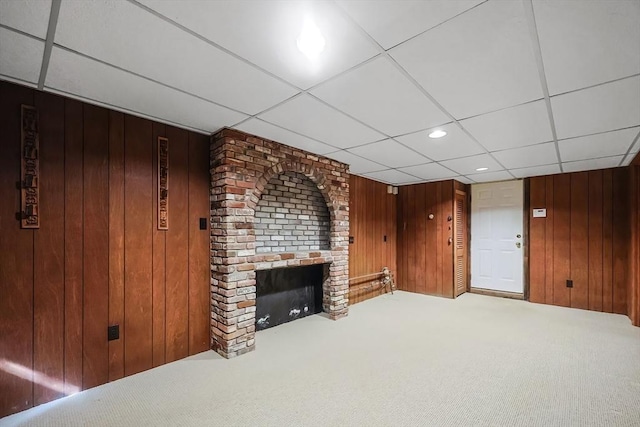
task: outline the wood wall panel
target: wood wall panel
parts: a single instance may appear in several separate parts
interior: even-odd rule
[[[171,165],[179,181],[171,196],[179,206],[172,206],[178,217],[174,240],[179,254],[168,254],[156,229],[154,139],[166,126],[5,82],[0,83],[0,232],[0,417],[58,397],[113,380],[165,362],[166,341],[173,340],[164,329],[165,318],[170,318],[180,326],[180,350],[173,357],[181,357],[209,349],[209,231],[199,229],[199,217],[209,217],[209,137],[173,128],[170,144],[178,151]],[[21,229],[16,215],[20,208],[20,140],[21,104],[35,105],[40,115],[40,150],[41,220],[40,229]],[[180,284],[173,299],[180,299],[178,313],[167,311],[163,269],[172,269]],[[120,325],[120,339],[107,341],[108,325]],[[51,381],[34,380],[33,372],[46,375]]]
[[[399,276],[398,287],[402,290],[454,298],[453,244],[449,242],[449,237],[453,238],[453,222],[447,218],[453,218],[454,194],[455,188],[466,190],[464,185],[451,180],[432,183],[420,184],[400,187],[397,224],[399,240],[398,253]],[[435,219],[429,220],[428,215],[433,214]]]
[[[627,293],[629,288],[630,250],[628,234],[630,225],[629,171],[622,168],[530,178],[530,208],[547,208],[547,218],[529,218],[530,279],[530,291],[531,301],[606,312],[627,313]],[[565,282],[569,279],[573,280],[573,288],[568,288]]]
[[[210,265],[209,246],[210,242],[209,225],[209,189],[210,185],[209,172],[209,137],[189,133],[189,154],[188,158],[189,170],[189,275],[188,279],[189,289],[189,320],[189,355],[208,350],[210,343],[209,333],[210,321]],[[200,230],[200,217],[206,220],[206,226],[205,230]]]
[[[396,235],[397,200],[399,196],[386,193],[388,185],[351,174],[349,193],[350,234],[354,239],[354,243],[349,245],[349,276],[353,278],[382,271],[383,267],[387,266],[392,272],[396,281],[398,281],[398,273],[396,265],[396,246],[398,242]],[[350,286],[349,303],[353,304],[382,294],[384,291],[375,280],[351,280]]]
[[[124,259],[125,255],[124,246],[125,200],[125,177],[124,173],[125,157],[124,114],[112,111],[109,114],[109,325],[120,325],[120,339],[108,342],[109,354],[109,382],[124,377],[124,344],[125,340],[124,329],[125,314],[124,309],[125,304]]]
[[[64,214],[65,165],[64,160],[64,99],[54,95],[37,92],[35,96],[35,106],[39,112],[40,139],[45,143],[40,145],[41,178],[40,185],[41,196],[39,214],[48,221],[42,221],[39,229],[34,234],[34,353],[33,370],[50,378],[53,384],[34,383],[34,404],[46,403],[64,395]]]
[[[167,232],[167,259],[171,259],[172,263],[167,266],[166,277],[166,304],[167,308],[166,327],[167,334],[166,349],[166,359],[168,363],[188,356],[188,272],[189,229],[188,220],[189,216],[188,191],[188,156],[189,152],[187,132],[168,126],[167,133],[170,143],[169,166],[170,171],[169,180],[169,228]]]
[[[83,104],[73,100],[65,100],[65,183],[64,196],[65,200],[64,219],[64,281],[64,386],[66,396],[82,390],[83,350],[83,231],[84,227],[83,164],[84,151],[83,144]]]
[[[34,230],[22,230],[15,214],[21,211],[20,193],[15,184],[20,181],[20,154],[21,104],[33,105],[33,91],[0,81],[0,201],[0,291],[0,348],[2,352],[0,359],[0,390],[0,417],[33,406],[33,392],[30,372],[33,365],[33,240]],[[16,375],[25,369],[28,375]]]
[[[632,322],[636,326],[640,326],[640,155],[637,155],[635,163],[631,166],[629,180],[629,196],[631,215],[631,240],[630,265],[631,264],[628,297],[628,314]]]
[[[108,139],[109,113],[105,109],[85,104],[83,109],[84,121],[83,137],[84,143],[83,193],[85,226],[83,232],[83,281],[84,285],[83,300],[83,388],[89,388],[108,382],[108,344],[107,340],[109,276],[109,239],[108,230],[109,222],[108,153],[109,143]]]
[[[125,118],[125,188],[125,308],[124,342],[125,376],[137,373],[152,367],[152,241],[153,211],[152,138],[152,123],[144,119],[129,116]]]
[[[152,305],[153,306],[152,313],[153,342],[152,361],[153,366],[158,366],[164,364],[166,360],[165,353],[166,347],[165,336],[166,332],[165,327],[166,320],[165,316],[166,298],[165,300],[166,272],[166,230],[158,230],[158,184],[159,178],[158,161],[158,137],[166,137],[166,125],[154,122],[152,131],[153,167],[152,175],[153,177],[153,199],[152,218],[153,224],[152,228],[153,242]],[[171,178],[170,176],[169,187],[169,191],[171,195]]]

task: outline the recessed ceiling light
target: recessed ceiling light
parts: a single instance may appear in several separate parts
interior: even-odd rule
[[[443,137],[447,135],[447,132],[442,130],[435,130],[428,135],[429,137],[435,139]]]
[[[326,44],[325,40],[320,31],[313,21],[309,18],[305,18],[304,26],[297,40],[297,48],[310,59],[315,59],[324,49]]]
[[[486,171],[490,168],[486,167],[481,167],[479,168],[478,168],[475,170],[479,172]]]

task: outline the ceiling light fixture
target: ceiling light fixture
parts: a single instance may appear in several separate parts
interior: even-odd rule
[[[447,135],[447,132],[442,130],[436,130],[428,134],[429,138],[435,139],[443,137]]]
[[[323,52],[326,44],[325,39],[316,25],[310,18],[305,18],[303,28],[297,39],[297,47],[302,53],[310,59],[314,59],[318,57],[319,54]]]
[[[479,168],[478,168],[475,170],[479,172],[486,171],[490,168],[486,167],[481,167]]]

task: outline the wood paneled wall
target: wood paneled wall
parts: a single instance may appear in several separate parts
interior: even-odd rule
[[[0,273],[0,417],[17,411],[209,349],[209,231],[199,229],[199,218],[209,218],[209,137],[0,81]],[[16,216],[20,209],[20,110],[21,104],[34,105],[40,114],[40,230],[21,229]],[[170,230],[158,232],[156,223],[157,135],[170,139]],[[107,326],[120,324],[120,340],[107,341]]]
[[[386,266],[390,269],[397,280],[396,253],[397,240],[396,235],[397,195],[387,194],[388,185],[351,174],[349,193],[350,236],[354,237],[354,243],[349,245],[349,276],[353,278],[381,271]],[[349,303],[353,304],[377,296],[384,292],[378,283],[367,279],[354,281],[350,285]]]
[[[636,326],[640,326],[640,155],[638,155],[630,168],[629,199],[631,206],[631,233],[630,233],[632,249],[630,255],[630,273],[628,297],[628,314],[632,322]]]
[[[454,298],[454,257],[453,244],[448,240],[453,237],[454,195],[456,189],[466,191],[465,185],[452,180],[412,185],[400,187],[398,198],[398,288],[407,291]],[[428,219],[429,214],[435,215],[432,220]]]
[[[530,301],[591,310],[626,314],[630,275],[629,271],[632,264],[630,231],[632,206],[629,195],[630,169],[626,168],[611,169],[530,178],[530,208],[547,208],[547,218],[529,218]],[[566,286],[567,278],[573,280],[573,289]]]

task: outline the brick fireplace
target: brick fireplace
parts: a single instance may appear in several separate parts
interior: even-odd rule
[[[329,273],[322,284],[322,309],[333,320],[346,316],[348,311],[348,276],[349,190],[347,165],[272,141],[261,139],[232,129],[223,129],[211,138],[211,344],[213,349],[228,359],[255,349],[256,311],[256,271],[323,264]]]

